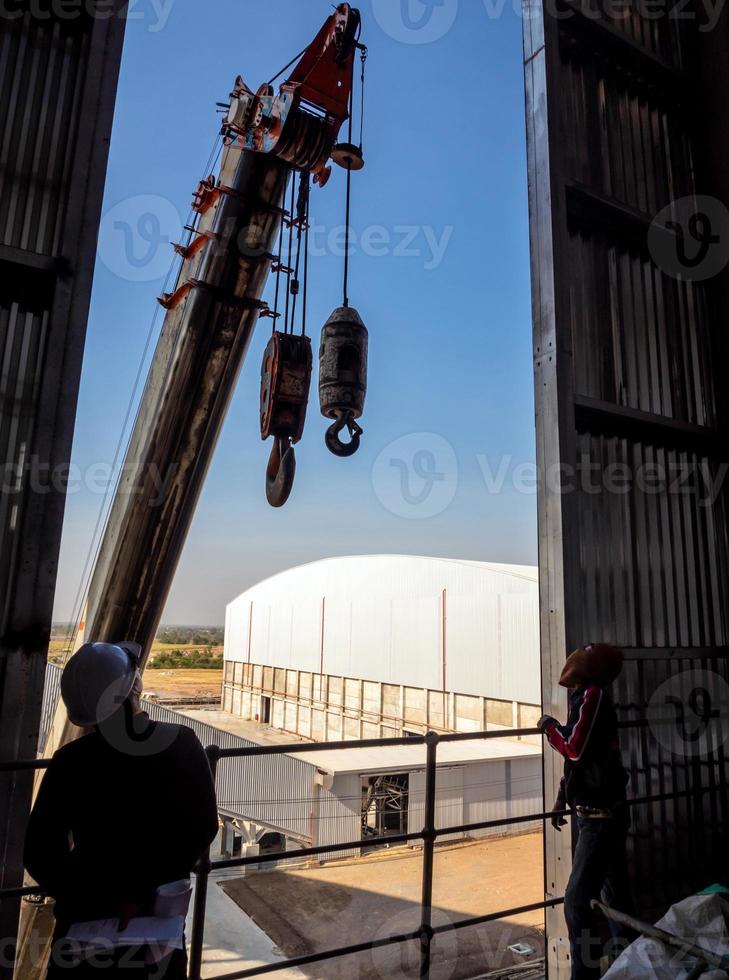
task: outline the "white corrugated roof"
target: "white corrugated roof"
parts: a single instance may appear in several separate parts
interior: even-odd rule
[[[407,772],[425,768],[426,746],[417,744],[400,746],[335,750],[323,749],[319,752],[309,752],[300,757],[330,774],[358,773],[368,775],[389,772]],[[541,747],[507,739],[476,739],[460,742],[446,742],[439,744],[437,754],[438,765],[457,765],[538,757],[541,755]]]
[[[503,563],[498,563],[475,560],[421,555],[406,555],[395,553],[391,554],[368,554],[328,557],[290,567],[261,580],[241,593],[237,598],[244,596],[253,590],[274,582],[278,579],[304,573],[336,563],[355,563],[363,561],[392,560],[406,559],[425,563],[429,562],[472,567],[526,579],[533,582],[538,582],[538,570],[537,566]]]
[[[424,745],[404,743],[398,746],[331,750],[325,747],[305,753],[290,753],[295,757],[331,774],[344,773],[373,774],[377,773],[414,771],[425,767],[426,749]],[[453,765],[528,758],[541,755],[541,745],[506,738],[470,739],[458,742],[439,743],[437,756],[439,765]],[[259,745],[274,745],[307,741],[292,734],[240,718],[226,711],[184,708],[181,713],[189,717],[242,737]]]
[[[537,705],[540,701],[539,612],[537,572],[536,568],[454,559],[384,555],[332,558],[291,569],[254,586],[227,607],[225,647],[226,660],[431,690]]]

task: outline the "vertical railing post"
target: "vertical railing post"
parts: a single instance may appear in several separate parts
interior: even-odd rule
[[[432,904],[435,836],[437,751],[440,735],[431,731],[425,736],[426,752],[426,775],[424,808],[425,812],[423,834],[423,861],[420,940],[420,980],[429,980],[430,975],[432,936]]]
[[[211,868],[210,847],[208,846],[200,858],[196,867],[196,878],[194,898],[188,974],[190,980],[200,980],[201,974],[207,892],[209,876]],[[219,746],[207,746],[206,751],[210,764],[213,780],[215,781],[220,750]]]

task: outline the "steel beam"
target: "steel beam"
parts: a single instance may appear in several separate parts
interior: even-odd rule
[[[14,19],[7,11],[0,26],[3,55],[0,72],[3,95],[2,142],[6,150],[0,165],[0,335],[4,368],[0,382],[0,451],[4,465],[0,512],[0,745],[3,760],[32,757],[36,750],[66,491],[56,480],[34,486],[30,473],[57,474],[69,463],[113,113],[125,23],[122,0],[117,0],[97,19],[89,3],[71,19],[51,14],[42,20],[29,11]],[[31,772],[0,775],[0,888],[22,885],[22,846],[32,784]],[[0,933],[4,954],[0,976],[12,975],[5,954],[17,931],[18,902],[7,900],[0,909]],[[57,135],[66,156],[66,169],[56,174],[52,128],[65,117],[69,125]],[[34,169],[23,154],[38,154]],[[34,182],[30,191],[24,183],[30,173]],[[10,467],[15,476],[10,486],[6,478]],[[67,74],[57,76],[65,58]],[[46,201],[46,210],[37,210],[40,199]],[[75,88],[67,86],[75,71]]]

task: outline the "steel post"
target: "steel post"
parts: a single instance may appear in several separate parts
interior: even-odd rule
[[[420,937],[420,977],[424,980],[428,980],[430,973],[433,932],[432,925],[432,896],[433,886],[434,852],[436,837],[435,816],[436,802],[437,748],[440,738],[436,732],[430,732],[425,736],[426,754],[425,815],[423,833],[423,860]]]

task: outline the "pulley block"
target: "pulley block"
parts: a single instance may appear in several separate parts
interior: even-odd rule
[[[331,157],[334,162],[345,170],[358,171],[364,169],[365,163],[361,147],[359,147],[351,143],[339,143],[334,146],[331,153]]]
[[[305,336],[289,334],[277,331],[273,333],[264,353],[261,374],[260,422],[262,440],[274,436],[274,442],[266,473],[266,493],[269,503],[275,507],[284,506],[291,492],[295,473],[295,457],[293,445],[301,439],[305,422],[312,370],[312,352],[310,339]]]

